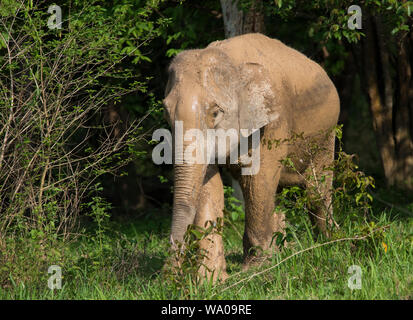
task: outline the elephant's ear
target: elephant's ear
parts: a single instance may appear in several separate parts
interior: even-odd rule
[[[279,117],[279,113],[277,112],[278,106],[273,86],[268,73],[262,65],[255,63],[246,63],[240,66],[241,80],[241,84],[239,90],[239,102],[238,106],[239,118],[239,123],[240,129],[248,129],[248,136],[254,131],[262,127],[275,120]],[[245,135],[245,131],[240,133]]]
[[[236,87],[235,83],[238,79],[238,75],[236,67],[232,64],[226,54],[214,48],[209,48],[208,50],[204,51],[201,60],[205,63],[205,68],[202,74],[202,81],[209,94],[219,107],[223,108],[227,112],[235,112],[237,103],[236,98],[236,92],[235,94]]]

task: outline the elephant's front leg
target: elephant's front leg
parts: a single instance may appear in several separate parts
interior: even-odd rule
[[[194,224],[203,228],[205,228],[205,224],[209,221],[217,223],[217,219],[220,218],[222,224],[223,222],[224,194],[222,180],[218,169],[216,165],[209,165],[206,174],[199,198],[198,206]],[[213,277],[213,281],[220,279],[224,280],[228,277],[226,271],[226,265],[224,253],[224,249],[222,235],[213,232],[211,235],[200,241],[200,248],[205,254],[199,273],[201,277]]]
[[[281,167],[278,161],[279,157],[275,157],[265,150],[261,155],[261,167],[258,173],[252,176],[241,176],[240,180],[245,200],[245,208],[246,212],[245,223],[245,230],[243,239],[244,251],[244,271],[252,264],[260,263],[276,249],[275,241],[271,242],[275,232],[283,232],[284,228],[284,222],[281,215],[274,214],[275,198],[276,190],[280,179]]]

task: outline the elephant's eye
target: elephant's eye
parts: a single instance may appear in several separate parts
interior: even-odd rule
[[[211,109],[212,112],[211,113],[214,118],[216,118],[219,114],[223,112],[221,109],[221,108],[216,105],[214,105]]]
[[[215,105],[210,108],[209,107],[208,115],[209,113],[208,119],[209,125],[210,127],[214,127],[222,120],[223,114],[223,110],[219,107],[216,105]]]

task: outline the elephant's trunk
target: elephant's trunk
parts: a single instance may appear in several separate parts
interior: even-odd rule
[[[175,141],[174,146],[175,157],[174,174],[174,195],[173,214],[171,232],[171,240],[172,244],[177,241],[182,243],[184,239],[184,235],[187,229],[188,225],[193,224],[195,218],[199,193],[202,185],[206,170],[206,164],[201,164],[186,158],[185,152],[192,143],[184,138],[189,129],[196,129],[203,130],[205,126],[201,120],[201,110],[199,110],[199,104],[196,98],[190,96],[189,98],[184,97],[176,107],[174,117],[175,121],[172,125],[174,130],[174,137]]]
[[[175,170],[174,195],[173,214],[171,232],[171,241],[173,245],[176,241],[183,242],[184,235],[189,225],[194,223],[197,207],[199,192],[202,185],[206,169],[206,165],[200,164],[184,164],[178,165],[176,164],[174,168]]]

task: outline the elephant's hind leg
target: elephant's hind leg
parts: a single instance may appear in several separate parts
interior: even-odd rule
[[[217,166],[213,165],[209,165],[207,169],[206,175],[199,199],[198,208],[194,224],[200,227],[204,228],[208,221],[216,223],[219,217],[223,224],[224,194],[222,180],[219,172]],[[213,281],[220,279],[224,280],[228,277],[226,271],[226,265],[224,253],[224,249],[222,235],[214,232],[204,239],[200,241],[200,249],[205,252],[205,257],[200,268],[199,273],[201,277],[213,278]]]
[[[333,181],[333,172],[327,169],[334,162],[334,151],[335,135],[333,131],[329,136],[326,142],[314,156],[311,162],[306,181],[306,186],[309,193],[313,199],[309,211],[310,218],[316,235],[320,233],[329,238],[331,227],[333,223],[332,193]]]

